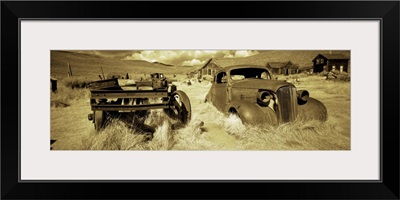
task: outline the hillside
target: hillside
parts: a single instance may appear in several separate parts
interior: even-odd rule
[[[175,74],[185,74],[201,67],[201,65],[193,66],[174,66],[169,64],[158,62],[150,62],[143,60],[124,60],[100,56],[93,54],[86,54],[77,52],[65,51],[51,51],[51,76],[57,78],[62,78],[67,76],[69,62],[74,76],[77,77],[86,77],[90,79],[97,79],[99,74],[102,74],[101,69],[102,67],[105,75],[126,75],[127,72],[129,75],[140,76],[151,73],[160,72],[168,75]],[[215,60],[222,66],[225,66],[241,64],[247,64],[266,65],[267,62],[273,62],[286,61],[290,60],[295,63],[299,64],[300,68],[312,65],[312,59],[320,53],[329,54],[330,50],[269,50],[265,51],[260,51],[260,53],[252,56],[241,58],[219,58]],[[332,53],[341,53],[350,56],[350,51],[332,51]]]
[[[262,51],[261,53],[251,56],[242,58],[224,58],[216,59],[218,63],[222,66],[226,66],[238,64],[246,64],[265,65],[269,62],[281,62],[290,60],[296,64],[300,64],[300,68],[312,65],[312,59],[316,57],[320,53],[325,54],[329,54],[330,50],[270,50],[266,51]],[[350,55],[350,51],[332,51],[332,53],[341,53],[346,55]]]
[[[62,78],[67,76],[68,68],[68,62],[72,69],[73,76],[78,77],[86,77],[90,79],[97,79],[99,74],[102,74],[101,69],[102,67],[105,75],[124,75],[127,73],[131,75],[147,74],[156,72],[160,72],[166,74],[185,74],[193,69],[190,67],[178,67],[167,65],[163,63],[153,63],[142,60],[122,60],[110,58],[107,58],[95,55],[64,51],[57,51],[53,50],[51,53],[51,76],[55,78]]]

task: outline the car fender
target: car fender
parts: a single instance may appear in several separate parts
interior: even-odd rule
[[[262,124],[277,125],[278,123],[277,117],[275,113],[271,108],[267,107],[260,107],[258,104],[246,101],[236,101],[231,103],[228,107],[228,113],[233,111],[232,110],[233,108],[244,124],[249,124],[253,125],[258,124]]]
[[[328,116],[327,111],[327,110],[324,104],[318,100],[310,97],[305,104],[301,105],[298,106],[298,116],[300,119],[307,120],[311,120],[313,119],[322,121],[326,121]]]

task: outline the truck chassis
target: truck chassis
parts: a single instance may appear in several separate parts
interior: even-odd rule
[[[151,74],[151,81],[140,81],[133,84],[127,84],[123,86],[120,86],[117,78],[95,81],[90,84],[90,102],[92,113],[88,114],[88,119],[93,122],[95,130],[98,131],[103,130],[109,123],[112,118],[129,118],[133,120],[138,120],[143,123],[145,119],[148,115],[150,110],[155,109],[163,109],[167,116],[178,121],[180,123],[184,125],[190,121],[191,117],[191,107],[189,99],[185,92],[178,90],[176,86],[167,81],[163,74],[159,73]]]

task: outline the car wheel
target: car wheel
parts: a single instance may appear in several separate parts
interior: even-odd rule
[[[170,98],[170,108],[164,110],[167,115],[172,118],[175,119],[179,120],[181,123],[186,124],[191,120],[191,106],[190,101],[187,95],[182,91],[178,90],[173,93]]]

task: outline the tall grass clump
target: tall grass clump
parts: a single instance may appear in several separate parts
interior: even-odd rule
[[[314,120],[308,121],[296,121],[275,127],[266,125],[262,126],[254,126],[246,125],[246,129],[243,128],[234,130],[231,129],[230,134],[234,135],[239,140],[238,149],[257,150],[348,150],[349,148],[350,139],[340,134],[341,129],[334,121],[322,122]]]
[[[73,77],[69,77],[62,80],[62,81],[65,86],[72,89],[81,88],[89,88],[90,83],[94,81],[86,78],[80,77],[75,78]]]
[[[94,130],[89,132],[87,135],[82,138],[82,149],[85,150],[145,150],[147,145],[146,144],[147,138],[146,140],[146,135],[126,127],[123,122],[118,120],[114,120],[111,124],[102,131],[98,132]]]
[[[154,132],[145,131],[139,128],[135,128],[135,126],[127,126],[127,123],[119,119],[115,119],[111,120],[108,126],[104,130],[97,132],[93,130],[86,135],[82,140],[82,149],[85,150],[191,150],[212,149],[213,145],[202,136],[202,131],[198,120],[193,120],[185,126],[179,129],[174,129],[172,128],[175,121],[166,117],[162,111],[158,110],[152,110],[145,122],[146,126],[152,127]],[[149,135],[154,136],[149,140]]]
[[[335,95],[350,96],[351,89],[351,85],[350,82],[342,82],[336,81],[326,80],[319,84],[315,84],[309,88],[311,88],[317,90],[324,91],[325,93]]]
[[[148,149],[153,150],[168,150],[172,149],[172,148],[175,143],[174,137],[172,133],[170,124],[168,121],[164,121],[161,125],[157,127],[154,134],[152,139],[148,144]]]
[[[314,92],[321,92],[325,93],[329,95],[350,96],[351,88],[351,82],[349,81],[342,81],[326,80],[324,77],[312,75],[313,76],[309,76],[302,79],[301,83],[298,87],[298,89],[304,89],[310,91],[312,96]]]
[[[151,126],[155,127],[155,131],[153,135],[153,139],[149,141],[147,147],[152,150],[196,150],[215,149],[215,145],[210,142],[206,140],[205,136],[202,134],[203,132],[202,128],[203,122],[198,118],[196,114],[192,113],[192,119],[188,124],[184,125],[179,125],[178,126],[179,122],[166,116],[166,114],[161,110],[152,110],[151,113],[146,120],[145,123]],[[179,128],[172,128],[177,127]]]
[[[173,132],[175,141],[174,149],[179,150],[207,150],[222,149],[223,147],[207,139],[207,133],[205,133],[205,129],[203,127],[204,122],[201,120],[196,116],[184,127],[185,128],[179,129]]]
[[[65,107],[69,106],[76,101],[85,100],[89,100],[90,96],[90,92],[88,88],[81,86],[86,84],[87,83],[84,84],[71,78],[72,79],[68,78],[60,81],[61,84],[59,84],[56,92],[51,92],[51,106],[56,107]],[[85,82],[89,83],[89,80]]]

